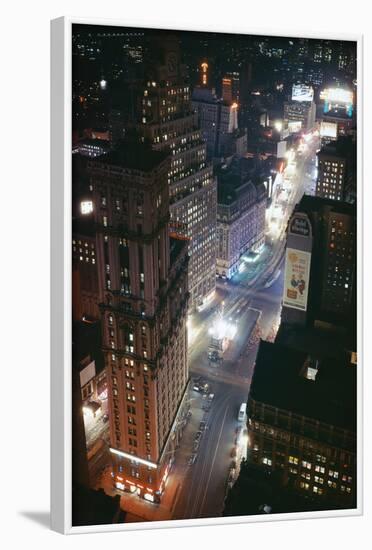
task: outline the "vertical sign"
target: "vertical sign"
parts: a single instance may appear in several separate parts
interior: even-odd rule
[[[286,248],[285,274],[283,300],[283,305],[290,308],[306,311],[307,309],[308,288],[309,284],[311,253],[291,248]]]

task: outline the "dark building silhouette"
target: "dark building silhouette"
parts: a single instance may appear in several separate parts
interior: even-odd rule
[[[262,342],[260,344],[248,400],[247,414],[248,420],[249,461],[269,471],[280,473],[281,484],[289,491],[306,495],[317,504],[320,498],[325,508],[329,507],[351,508],[356,506],[356,366],[351,363],[351,355],[345,353],[336,358],[299,350],[276,343]]]

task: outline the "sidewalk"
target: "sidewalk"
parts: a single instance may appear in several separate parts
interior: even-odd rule
[[[154,521],[163,521],[172,519],[174,510],[178,500],[181,494],[184,481],[187,474],[188,461],[193,451],[194,436],[204,415],[204,411],[201,408],[202,397],[199,395],[190,398],[191,404],[192,415],[185,428],[180,445],[175,454],[175,459],[166,482],[165,490],[161,501],[159,504],[148,502],[134,494],[126,493],[122,493],[120,507],[127,513],[126,522]],[[113,495],[121,493],[114,489],[112,484],[111,469],[107,468],[104,472],[97,487],[103,488],[106,494]]]

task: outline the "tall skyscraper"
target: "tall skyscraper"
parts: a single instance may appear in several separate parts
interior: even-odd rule
[[[186,319],[188,301],[187,278],[187,242],[169,238],[169,153],[155,151],[146,146],[132,143],[123,146],[100,160],[90,161],[89,168],[93,190],[94,213],[97,230],[97,254],[104,358],[107,371],[111,444],[111,451],[114,462],[114,484],[117,489],[133,492],[150,501],[158,501],[161,497],[182,427],[182,420],[185,414],[188,376]]]
[[[163,40],[150,41],[141,77],[130,84],[134,107],[129,115],[129,126],[134,127],[143,140],[149,142],[155,150],[167,151],[171,158],[168,176],[171,225],[176,233],[182,233],[189,241],[189,275],[190,309],[199,305],[215,291],[216,251],[216,218],[217,198],[216,183],[211,166],[207,161],[206,146],[198,126],[197,114],[193,112],[185,65],[181,64],[179,42],[172,37],[168,37]]]
[[[230,71],[226,73],[222,79],[222,99],[228,103],[232,103],[234,102],[239,104],[240,100],[240,73],[236,71]]]
[[[237,143],[242,137],[246,137],[245,132],[238,132],[238,107],[237,103],[228,103],[222,100],[218,100],[212,90],[200,87],[194,89],[192,97],[192,104],[194,109],[198,115],[198,120],[203,137],[206,141],[207,147],[207,156],[211,159],[221,157],[228,157],[237,152]]]

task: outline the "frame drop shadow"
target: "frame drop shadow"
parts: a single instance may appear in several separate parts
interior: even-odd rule
[[[40,525],[41,526],[49,529],[50,527],[50,512],[48,511],[23,511],[19,512],[19,514],[24,517]]]

